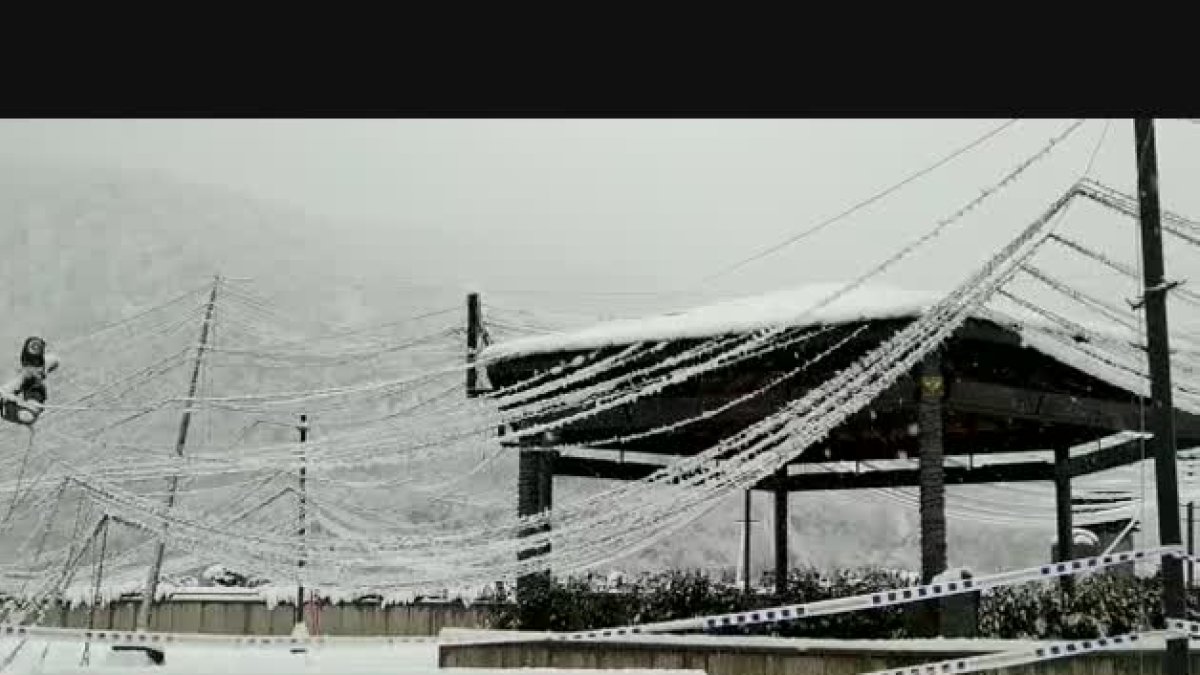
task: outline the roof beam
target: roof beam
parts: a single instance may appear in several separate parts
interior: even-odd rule
[[[790,492],[830,490],[841,490],[919,486],[919,469],[880,470],[860,472],[833,471],[829,472],[793,474],[784,479],[784,488]],[[973,467],[949,466],[944,467],[946,485],[961,485],[1006,482],[1050,481],[1054,479],[1052,462],[1023,462],[1019,463],[988,465]],[[776,489],[779,480],[772,477],[764,480],[757,487],[761,489]]]
[[[795,474],[784,479],[784,487],[789,491],[831,490],[914,486],[918,485],[918,469],[909,469],[868,471],[864,472],[842,471]],[[977,484],[998,482],[1053,481],[1053,464],[1049,462],[1024,462],[973,467],[949,466],[945,467],[945,481],[947,485]],[[618,480],[639,480],[664,467],[660,465],[638,462],[625,462],[580,456],[558,456],[553,464],[555,475]],[[755,485],[756,489],[773,490],[778,486],[778,478],[770,477]]]
[[[1072,458],[1069,461],[1070,473],[1072,477],[1082,476],[1138,462],[1144,459],[1142,451],[1141,439],[1133,439],[1117,445]]]
[[[812,472],[788,475],[783,486],[789,491],[838,490],[919,486],[919,470],[913,469]],[[945,484],[960,485],[1010,482],[1053,481],[1053,463],[1044,461],[984,465],[975,467],[945,466]],[[557,457],[554,463],[554,474],[564,476],[617,480],[640,480],[661,469],[662,465],[566,455]],[[1143,460],[1139,438],[1069,459],[1069,468],[1071,477],[1083,476],[1131,464]],[[772,476],[755,485],[756,489],[773,490],[779,485],[779,478]]]
[[[1142,409],[1136,402],[1091,397],[1005,385],[964,378],[952,378],[947,384],[947,410],[998,419],[1011,418],[1081,430],[1089,429],[1113,432],[1136,430],[1142,427]],[[695,417],[739,396],[736,392],[713,392],[700,396],[654,396],[629,409],[614,409],[568,424],[566,429],[576,432],[622,432],[646,429]],[[724,418],[737,424],[749,424],[785,406],[789,402],[777,393],[764,399],[748,402],[723,413]],[[887,413],[912,404],[915,384],[910,378],[903,378],[890,388],[887,395],[871,403],[869,407],[879,413]],[[1200,444],[1200,416],[1176,410],[1177,437],[1182,445]],[[688,452],[664,452],[661,454],[692,454]],[[540,444],[538,440],[530,439],[529,444]],[[604,446],[616,450],[617,444]],[[951,441],[950,446],[962,445]]]
[[[1033,390],[966,379],[953,379],[948,387],[947,407],[954,410],[999,417],[1010,417],[1041,421],[1050,424],[1065,424],[1116,431],[1138,430],[1142,425],[1141,407],[1135,403]],[[1176,410],[1177,434],[1181,441],[1188,442],[1200,441],[1200,416]]]
[[[587,457],[560,455],[553,462],[554,475],[617,480],[639,480],[648,476],[664,466],[639,462],[627,462]]]

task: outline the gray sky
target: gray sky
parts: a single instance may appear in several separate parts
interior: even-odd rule
[[[461,287],[466,284],[549,308],[591,303],[612,307],[633,301],[590,294],[683,291],[723,297],[812,281],[849,279],[924,231],[990,185],[1065,126],[1064,120],[1026,120],[938,171],[814,237],[706,284],[701,279],[858,202],[997,126],[998,120],[570,120],[0,120],[0,160],[161,169],[182,180],[222,185],[336,219],[346,236],[370,242],[375,254],[397,263],[397,280]],[[899,268],[884,281],[920,288],[945,286],[958,278],[1031,219],[1083,170],[1106,123],[1094,119],[1015,185],[970,216],[911,263]],[[1200,214],[1200,196],[1188,188],[1200,167],[1200,125],[1164,119],[1157,124],[1165,205],[1189,213]],[[1113,121],[1092,172],[1111,186],[1133,190],[1132,122]],[[1132,261],[1133,236],[1115,230],[1106,235]],[[661,301],[688,305],[688,299],[670,298]]]

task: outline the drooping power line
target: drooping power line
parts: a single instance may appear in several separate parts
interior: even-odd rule
[[[1017,119],[1011,119],[938,160],[934,163],[921,169],[889,187],[859,202],[845,210],[755,254],[726,267],[704,278],[703,283],[719,278],[746,265],[761,259],[814,234],[846,218],[860,210],[890,195],[911,183],[929,174],[979,146],[1007,129],[1017,122]]]

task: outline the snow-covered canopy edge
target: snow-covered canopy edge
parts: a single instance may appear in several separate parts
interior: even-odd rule
[[[863,286],[814,311],[809,311],[845,286],[837,283],[820,283],[716,303],[678,312],[633,319],[607,321],[578,330],[535,336],[489,345],[482,353],[489,359],[504,359],[543,353],[592,349],[640,342],[712,337],[775,327],[849,323],[854,321],[915,318],[939,301],[944,294],[879,286]]]
[[[645,342],[708,338],[782,327],[798,328],[880,320],[917,319],[943,298],[941,291],[916,290],[880,285],[863,285],[813,310],[846,286],[840,283],[818,283],[711,304],[673,313],[602,322],[580,329],[517,339],[487,346],[482,353],[488,360],[502,360],[540,354],[588,350]],[[1002,316],[987,310],[975,312],[974,318],[995,322],[1025,337],[1031,328],[1050,333],[1071,333],[1061,326],[1022,308],[1007,308]],[[1095,336],[1126,344],[1138,338],[1118,327],[1090,322],[1079,323]],[[1065,354],[1063,349],[1035,338],[1023,340],[1024,345],[1071,366],[1077,366],[1078,359]],[[1005,315],[1019,321],[1019,326],[1005,320]],[[1176,351],[1193,351],[1174,344]]]

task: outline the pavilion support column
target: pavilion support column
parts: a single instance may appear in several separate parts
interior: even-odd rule
[[[537,448],[521,448],[518,458],[518,516],[531,516],[551,511],[552,506],[553,464],[556,452]],[[521,628],[536,629],[546,629],[549,619],[548,593],[550,589],[551,573],[549,569],[528,572],[520,576],[517,582],[518,615]],[[546,543],[521,549],[518,553],[518,560],[526,560],[549,553],[550,545]],[[541,525],[522,528],[520,535],[525,537],[538,535],[550,531],[549,522]]]
[[[919,431],[920,533],[921,551],[921,574],[923,583],[930,583],[935,576],[945,571],[947,564],[943,438],[943,414],[944,381],[941,369],[940,353],[936,351],[928,355],[920,366],[920,395],[918,415]]]
[[[788,536],[789,532],[789,493],[786,486],[787,470],[786,464],[776,475],[778,482],[773,491],[774,501],[774,542],[775,562],[774,566],[775,588],[776,595],[780,597],[786,595],[789,564]]]
[[[1069,462],[1070,456],[1068,447],[1055,448],[1055,462],[1054,466],[1057,525],[1057,541],[1055,561],[1059,562],[1073,559],[1073,527],[1071,481]],[[1074,579],[1070,576],[1063,576],[1060,580],[1060,587],[1065,594],[1070,594],[1074,587]]]
[[[540,457],[540,463],[538,469],[538,494],[540,511],[548,516],[552,515],[553,505],[553,488],[554,466],[555,460],[559,453],[553,450],[546,450],[539,453]],[[549,584],[552,579],[552,571],[547,563],[542,573],[545,583]],[[548,542],[539,548],[538,555],[550,554],[551,546]],[[552,525],[548,522],[541,527],[540,532],[548,534]]]
[[[935,577],[946,570],[947,564],[943,438],[943,402],[945,390],[940,351],[935,350],[926,356],[918,368],[919,384],[918,418],[919,432],[919,498],[921,569],[922,583],[931,583]],[[941,633],[942,603],[935,600],[924,604],[918,612],[919,633],[932,637]]]
[[[547,450],[539,453],[540,457],[540,464],[538,468],[538,494],[540,511],[550,512],[553,507],[553,481],[555,460],[559,451]],[[542,548],[543,552],[549,552],[551,546],[548,544]],[[551,525],[547,524],[543,527],[543,531],[549,531]]]

